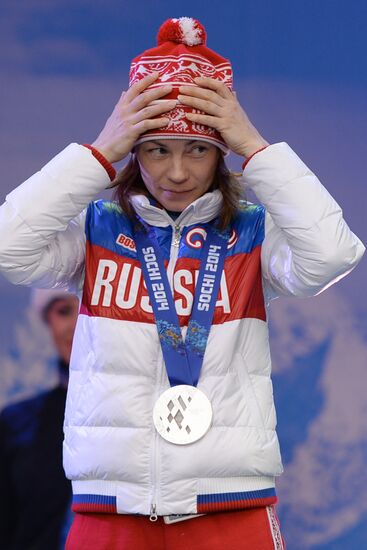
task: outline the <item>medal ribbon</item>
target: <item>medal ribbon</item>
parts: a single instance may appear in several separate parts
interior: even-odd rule
[[[226,254],[229,231],[220,232],[210,225],[206,228],[207,235],[203,248],[199,273],[194,296],[194,301],[186,335],[185,342],[182,337],[180,325],[166,271],[154,230],[140,219],[145,229],[140,228],[135,231],[135,241],[138,257],[140,261],[145,282],[154,314],[167,373],[171,386],[182,384],[196,386],[199,379],[216,303]]]

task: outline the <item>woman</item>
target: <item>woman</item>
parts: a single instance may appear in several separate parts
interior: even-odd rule
[[[205,30],[195,19],[183,18],[166,21],[158,33],[158,45],[132,61],[129,90],[123,93],[97,140],[87,147],[73,143],[9,195],[0,212],[2,238],[0,258],[2,271],[13,283],[49,287],[64,286],[79,292],[81,303],[73,346],[65,421],[64,468],[73,485],[75,520],[67,542],[67,549],[180,548],[221,549],[226,546],[253,549],[284,548],[274,508],[276,501],[275,478],[283,472],[276,433],[267,324],[267,304],[275,296],[314,296],[355,268],[365,248],[344,222],[340,208],[315,176],[285,142],[269,144],[252,124],[231,89],[232,77],[230,63],[205,46]],[[225,167],[223,156],[230,150],[245,158],[241,187]],[[111,178],[117,186],[117,202],[92,201]],[[239,198],[242,187],[253,189],[262,205],[249,205]],[[129,162],[116,179],[112,165],[133,152]]]

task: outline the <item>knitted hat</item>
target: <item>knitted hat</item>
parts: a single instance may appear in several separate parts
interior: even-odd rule
[[[159,77],[146,90],[170,84],[174,87],[171,93],[151,104],[161,101],[176,99],[179,94],[179,85],[197,86],[193,79],[199,76],[206,76],[222,82],[231,90],[232,86],[232,70],[230,62],[206,46],[206,31],[202,24],[194,18],[182,17],[178,19],[169,19],[163,23],[158,32],[157,39],[157,47],[147,50],[132,60],[129,74],[130,86],[155,71],[159,71]],[[140,136],[135,145],[155,138],[172,139],[199,139],[213,144],[220,148],[224,153],[228,153],[229,149],[221,135],[213,128],[188,120],[185,116],[186,112],[200,113],[204,112],[182,104],[178,104],[175,108],[159,116],[169,118],[169,123],[166,127],[149,130]]]
[[[37,289],[33,288],[31,291],[30,303],[30,307],[45,321],[45,317],[48,309],[54,301],[67,298],[74,295],[68,291],[63,289]]]

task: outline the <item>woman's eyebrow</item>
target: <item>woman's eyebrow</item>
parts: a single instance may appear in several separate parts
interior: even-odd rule
[[[150,143],[158,145],[165,148],[167,147],[167,144],[164,144],[156,140],[149,140]],[[184,146],[187,147],[193,144],[194,143],[202,141],[200,140],[191,140]]]

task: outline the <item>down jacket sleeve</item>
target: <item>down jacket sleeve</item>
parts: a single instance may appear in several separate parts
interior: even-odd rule
[[[343,218],[341,209],[316,176],[297,155],[286,142],[281,142],[272,145],[254,155],[248,163],[243,174],[244,185],[254,192],[258,199],[266,207],[265,232],[261,255],[264,292],[267,301],[282,295],[302,297],[317,295],[348,273],[357,265],[364,253],[365,247],[356,235],[351,231]]]
[[[93,156],[90,150],[73,142],[56,156],[38,172],[7,195],[5,203],[0,207],[0,269],[7,279],[14,284],[47,288],[66,288],[78,293],[83,287],[85,248],[85,232],[84,227],[86,208],[90,201],[111,182],[105,169]]]

